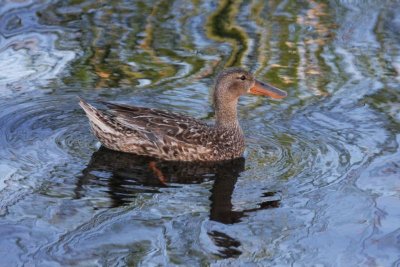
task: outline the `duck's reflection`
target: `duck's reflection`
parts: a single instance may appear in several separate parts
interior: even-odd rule
[[[232,195],[237,180],[245,165],[244,157],[229,161],[216,163],[206,163],[174,162],[156,161],[151,158],[113,151],[102,147],[93,154],[91,160],[83,171],[77,182],[75,192],[77,199],[87,194],[88,188],[95,191],[106,191],[110,198],[113,207],[117,207],[128,203],[140,193],[161,193],[163,187],[179,186],[179,184],[194,184],[214,180],[210,198],[211,202],[210,213],[210,220],[217,221],[226,224],[238,223],[248,212],[275,207],[279,207],[279,200],[271,200],[259,203],[257,208],[244,210],[233,210]],[[221,252],[226,257],[238,256],[241,252],[236,249],[241,243],[222,233],[211,231],[210,235],[216,244],[224,248]],[[275,192],[266,192],[264,196],[273,196]]]

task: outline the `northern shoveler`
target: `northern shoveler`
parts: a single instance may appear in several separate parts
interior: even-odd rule
[[[267,96],[278,99],[286,97],[287,93],[272,86],[256,80],[252,74],[240,68],[232,68],[223,71],[217,78],[213,96],[214,100],[216,120],[214,125],[209,125],[197,119],[177,113],[148,108],[103,102],[109,109],[102,112],[81,99],[80,104],[89,119],[92,130],[95,135],[105,147],[113,150],[158,158],[163,160],[176,161],[221,161],[241,157],[245,148],[244,135],[237,118],[237,104],[240,96],[247,93]]]

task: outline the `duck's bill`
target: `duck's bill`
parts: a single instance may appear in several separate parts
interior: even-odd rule
[[[250,93],[256,95],[261,95],[270,97],[276,99],[281,99],[286,97],[287,95],[287,93],[271,85],[258,81],[256,81],[254,86],[250,89]]]

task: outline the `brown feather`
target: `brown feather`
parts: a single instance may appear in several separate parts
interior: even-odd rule
[[[89,119],[92,130],[101,143],[108,148],[114,150],[159,158],[164,160],[179,161],[217,161],[233,159],[242,156],[245,146],[243,133],[237,119],[237,101],[240,96],[248,92],[255,84],[255,79],[249,72],[239,69],[228,69],[220,74],[215,85],[214,100],[216,111],[216,122],[213,127],[201,121],[182,114],[166,111],[148,108],[131,106],[106,102],[102,102],[109,109],[100,111],[80,98],[80,104]]]

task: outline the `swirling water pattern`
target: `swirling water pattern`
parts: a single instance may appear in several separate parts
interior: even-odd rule
[[[396,266],[400,264],[398,252],[400,202],[399,97],[400,69],[400,4],[395,1],[232,1],[103,1],[0,1],[0,237],[0,266],[86,266],[155,265],[216,266],[256,264],[262,266]],[[213,119],[210,92],[215,74],[223,68],[231,65],[243,65],[255,72],[257,77],[273,83],[289,92],[289,97],[279,103],[249,96],[240,100],[239,113],[247,139],[245,161],[222,167],[174,165],[158,162],[168,180],[161,183],[148,168],[148,160],[104,151],[89,131],[87,120],[77,104],[77,95],[92,99],[102,98],[138,105],[172,110],[208,120]]]

